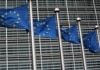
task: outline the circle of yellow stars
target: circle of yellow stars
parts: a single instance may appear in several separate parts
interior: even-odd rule
[[[39,24],[35,24],[37,25],[33,28],[36,29],[36,27],[41,26],[41,25],[45,27],[46,29],[43,31],[44,32],[39,35],[42,36],[46,36],[50,31],[51,30],[49,24],[45,23],[47,22],[43,22]]]
[[[70,31],[66,30],[65,30],[60,31],[64,34],[65,32],[68,36],[70,41],[72,40],[72,33]]]
[[[2,23],[0,24],[5,26],[5,23],[3,21],[7,20],[6,19],[2,19],[5,17],[10,14],[14,14],[15,18],[16,16],[17,18],[16,22],[11,25],[11,27],[16,27],[17,25],[18,24],[19,24],[21,19],[19,14],[15,11],[8,11],[10,12],[6,12],[2,15],[1,16],[0,22],[1,20]],[[8,24],[10,24],[9,22]]]
[[[89,42],[92,41],[88,38],[83,38],[83,40],[88,42],[88,47],[91,47],[91,43]]]

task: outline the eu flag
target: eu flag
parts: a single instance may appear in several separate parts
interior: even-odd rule
[[[23,5],[19,7],[8,9],[0,9],[0,26],[6,27],[9,28],[14,28],[25,29],[29,31],[30,29],[29,23],[28,20],[28,5],[26,4],[24,5]]]
[[[62,37],[62,39],[66,40],[65,41],[77,44],[81,42],[79,42],[78,32],[77,25],[73,25],[73,26],[67,29],[63,29],[65,30],[61,29]]]
[[[45,19],[41,19],[38,21],[39,20],[35,20],[33,21],[34,25],[33,23],[34,27],[34,34],[37,35],[41,36],[42,37],[52,38],[56,38],[57,37],[56,26],[55,21],[55,17],[53,16]]]
[[[87,34],[84,34],[83,37],[83,41],[85,48],[89,49],[90,51],[95,53],[100,52],[99,43],[98,42],[97,35],[96,31],[94,31]]]

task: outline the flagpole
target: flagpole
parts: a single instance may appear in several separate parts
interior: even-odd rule
[[[29,0],[30,13],[30,17],[31,29],[31,39],[32,51],[32,60],[33,58],[32,63],[33,66],[32,67],[33,70],[37,70],[36,67],[36,59],[35,50],[35,46],[34,33],[33,22],[33,18],[32,14],[33,16],[32,9],[32,2],[33,1]]]
[[[55,11],[57,19],[57,24],[58,32],[59,40],[60,50],[61,60],[62,70],[65,70],[64,59],[63,49],[62,42],[60,29],[59,16],[59,10],[60,12],[59,8],[55,8]]]
[[[100,46],[100,41],[98,28],[99,27],[99,23],[97,13],[95,3],[95,1],[93,0],[94,10],[97,23],[97,24],[96,28],[95,26],[96,30],[99,43],[99,48]]]
[[[6,70],[8,70],[8,44],[7,33],[7,26],[6,28]],[[6,10],[7,8],[7,0],[6,1]]]
[[[99,25],[97,25],[96,24],[95,29],[97,33],[97,36],[99,44],[99,48],[100,46],[99,35],[98,36],[99,33],[98,28],[99,30]]]
[[[77,18],[77,22],[79,27],[80,39],[81,45],[82,49],[81,47],[82,51],[82,55],[83,59],[84,70],[87,70],[87,66],[86,61],[85,52],[84,48],[82,35],[81,26],[80,24],[81,18]]]

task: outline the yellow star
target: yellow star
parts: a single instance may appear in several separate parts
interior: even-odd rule
[[[90,39],[86,39],[89,41],[90,41]]]
[[[46,29],[49,30],[50,30],[50,28]]]
[[[45,34],[42,35],[45,36]]]
[[[20,22],[17,21],[16,23],[18,24]]]
[[[72,33],[68,32],[69,35],[72,35],[70,34]]]
[[[12,13],[12,11],[8,12],[11,13]]]
[[[50,32],[45,32],[48,34]]]
[[[49,27],[47,24],[46,27]]]
[[[16,11],[12,12],[15,13],[16,13]]]
[[[17,19],[20,20],[20,18]]]
[[[45,22],[41,23],[44,24],[45,24]]]
[[[19,17],[19,14],[16,15]]]
[[[14,25],[13,23],[13,27],[16,27],[15,23]]]
[[[6,11],[5,15],[9,14],[7,13]]]
[[[4,18],[4,15],[0,16]]]
[[[42,25],[42,23],[39,24]]]

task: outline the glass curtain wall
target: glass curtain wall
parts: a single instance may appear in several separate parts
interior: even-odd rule
[[[57,7],[60,9],[59,16],[60,25],[62,25],[62,27],[67,28],[70,26],[71,26],[76,23],[76,18],[78,17],[82,18],[81,23],[82,34],[85,34],[93,30],[96,24],[99,24],[100,26],[100,0],[94,0],[94,3],[93,0],[38,0],[38,3],[37,2],[36,0],[32,0],[33,15],[33,19],[44,19],[53,15],[57,15],[54,13],[54,9]],[[32,70],[32,61],[31,40],[31,36],[30,32],[28,33],[23,29],[7,28],[7,29],[4,27],[0,27],[0,70]],[[60,53],[58,37],[57,39],[44,38],[40,37],[35,37],[35,41],[36,59],[36,64],[37,70],[62,70],[61,67],[61,60]],[[72,44],[63,40],[62,41],[63,47],[62,45],[64,55],[63,56],[64,58],[65,70],[84,70],[83,63],[82,55],[81,46],[80,44]],[[85,53],[87,66],[87,70],[99,70],[100,68],[100,53],[92,53],[87,49],[85,49]],[[13,8],[21,5],[26,4],[27,0],[8,0],[7,3],[7,8]],[[6,8],[6,0],[0,0],[0,8]],[[100,28],[98,36],[100,37]],[[37,7],[37,3],[38,5],[38,7]],[[37,12],[37,8],[38,8],[38,10]]]

